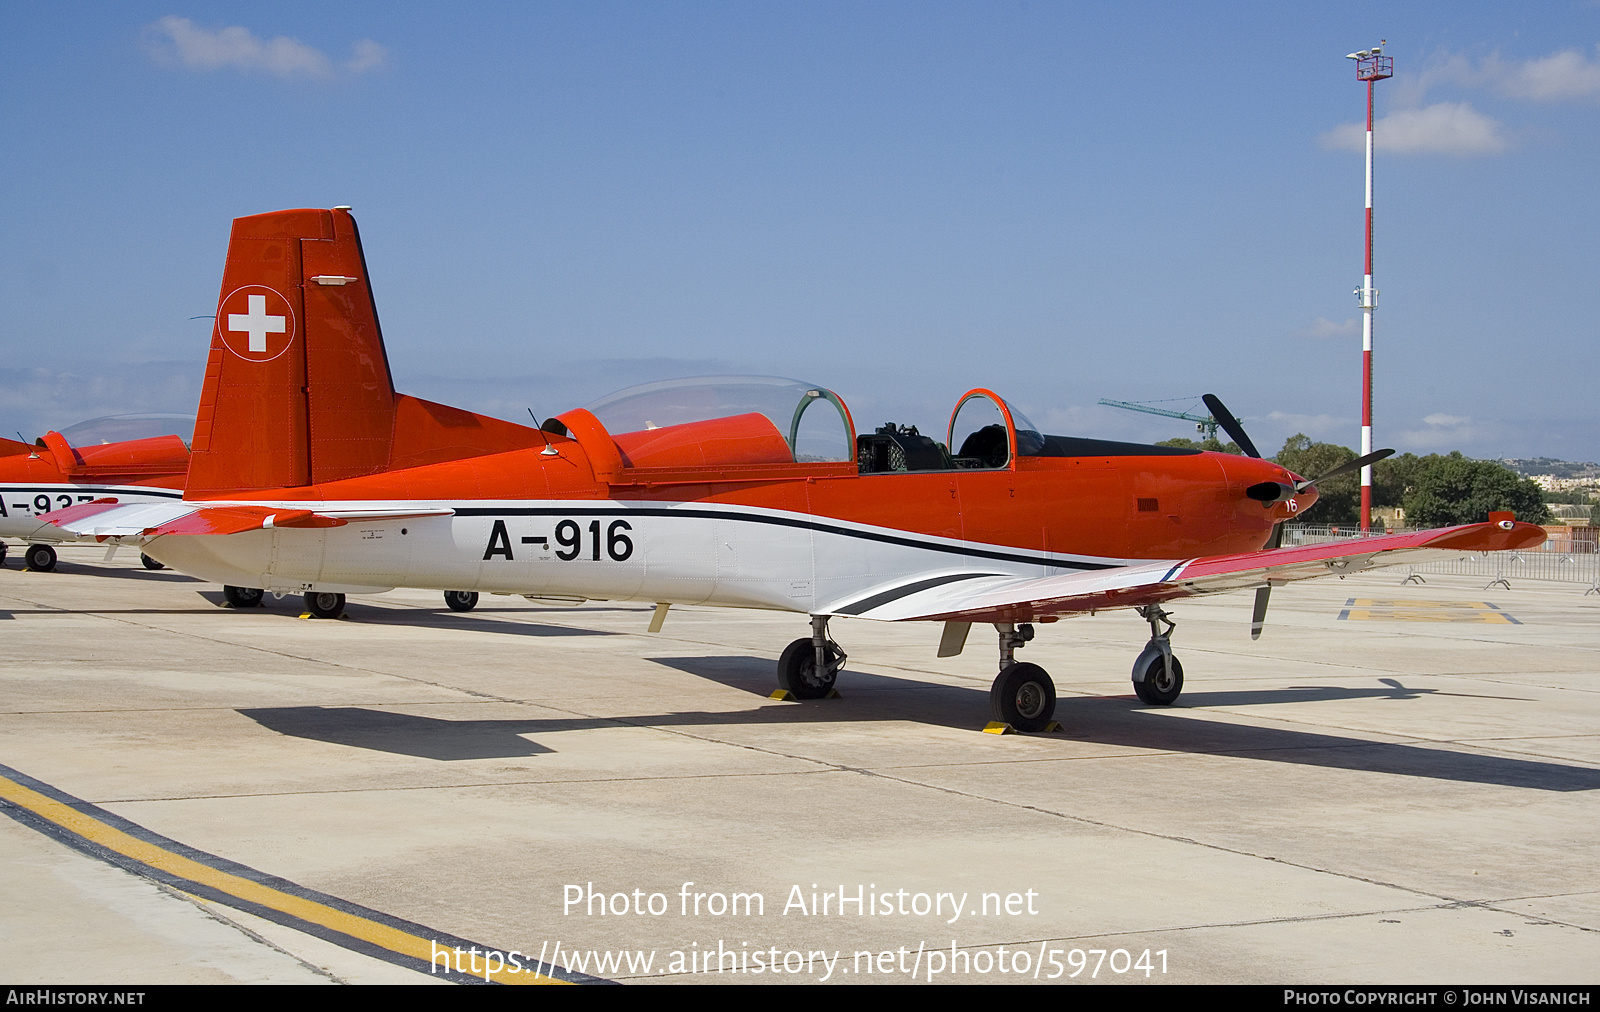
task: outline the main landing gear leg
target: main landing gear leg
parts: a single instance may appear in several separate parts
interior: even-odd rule
[[[999,639],[1000,671],[991,688],[991,709],[995,721],[1025,732],[1045,731],[1051,725],[1056,701],[1054,685],[1048,673],[1038,665],[1015,662],[1013,652],[1035,637],[1032,624],[995,623]]]
[[[1183,671],[1180,661],[1171,653],[1170,637],[1176,622],[1158,605],[1154,604],[1137,608],[1138,613],[1150,624],[1151,638],[1134,664],[1132,679],[1135,692],[1143,702],[1153,705],[1170,705],[1180,696],[1183,685]],[[1165,630],[1160,630],[1159,625],[1165,625]]]
[[[832,691],[839,671],[848,657],[836,642],[829,638],[827,629],[829,616],[811,616],[812,636],[795,640],[785,648],[778,662],[778,680],[780,688],[787,690],[797,699],[819,699],[827,697]]]

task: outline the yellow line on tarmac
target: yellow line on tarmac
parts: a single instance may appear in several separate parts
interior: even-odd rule
[[[67,805],[0,775],[0,797],[17,805],[88,841],[146,865],[259,906],[271,909],[411,958],[430,964],[434,941],[230,873],[224,872],[123,832]],[[502,983],[568,983],[542,974],[502,972],[488,972],[489,979]]]

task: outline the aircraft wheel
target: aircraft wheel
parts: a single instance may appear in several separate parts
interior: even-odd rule
[[[145,569],[154,571],[166,569],[164,564],[141,552],[140,558]]]
[[[812,639],[802,638],[794,641],[786,647],[779,659],[777,673],[780,687],[788,690],[798,699],[824,699],[833,688],[836,680],[839,655],[838,648],[830,643],[825,650],[830,672],[824,676],[817,673],[815,649]]]
[[[223,595],[226,603],[232,607],[241,609],[259,607],[264,601],[264,591],[260,589],[231,586],[224,586]]]
[[[1056,695],[1053,682],[1047,672],[1037,665],[1026,663],[1013,663],[1004,669],[994,681],[991,691],[991,708],[995,720],[1010,724],[1019,731],[1032,732],[1043,731],[1052,720],[1056,702]]]
[[[311,592],[304,595],[305,608],[315,617],[325,619],[335,619],[341,616],[345,607],[345,594],[318,592]]]
[[[8,551],[8,546],[2,542],[0,542],[0,565],[3,565],[6,559]]]
[[[475,608],[479,600],[479,594],[475,592],[468,592],[446,591],[443,595],[446,604],[450,610],[458,612],[467,612]]]
[[[1136,694],[1144,703],[1152,705],[1170,705],[1180,696],[1183,685],[1183,674],[1181,664],[1176,656],[1171,657],[1171,673],[1169,678],[1161,653],[1156,652],[1146,665],[1143,680],[1133,683]]]
[[[51,546],[42,544],[29,545],[25,552],[24,558],[26,566],[29,570],[40,572],[50,572],[56,567],[57,559],[57,553]]]

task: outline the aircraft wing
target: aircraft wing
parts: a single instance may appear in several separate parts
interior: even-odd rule
[[[1395,565],[1419,565],[1482,552],[1531,548],[1545,541],[1546,533],[1540,525],[1497,520],[1485,523],[1229,555],[1154,562],[1038,578],[953,574],[944,578],[919,579],[897,587],[877,588],[871,595],[833,607],[830,613],[893,621],[926,620],[993,623],[1034,621],[1040,618],[1154,604],[1185,597],[1270,586],[1328,575],[1342,575]]]
[[[382,520],[453,515],[451,509],[402,509],[312,510],[290,507],[246,504],[178,502],[146,504],[118,504],[115,499],[103,499],[46,513],[41,519],[73,534],[103,539],[109,537],[155,537],[165,535],[224,535],[277,527],[300,528],[322,528],[343,526],[353,520]]]

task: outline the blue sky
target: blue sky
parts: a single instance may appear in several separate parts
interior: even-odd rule
[[[1600,4],[1194,4],[900,3],[282,4],[7,5],[1,56],[0,429],[32,435],[105,412],[194,410],[208,339],[223,257],[231,218],[285,207],[354,205],[400,389],[510,418],[551,414],[639,381],[715,372],[789,375],[838,389],[864,429],[890,419],[941,431],[958,396],[971,385],[993,387],[1054,432],[1145,440],[1191,434],[1187,426],[1095,405],[1099,397],[1197,406],[1201,392],[1220,394],[1265,449],[1295,432],[1358,445],[1362,166],[1350,127],[1364,116],[1364,92],[1344,54],[1388,38],[1398,75],[1377,88],[1377,445],[1488,456],[1600,457],[1600,284]]]

